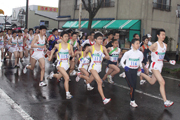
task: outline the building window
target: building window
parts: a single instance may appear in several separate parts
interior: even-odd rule
[[[180,5],[178,5],[177,8],[177,17],[180,18]]]
[[[157,35],[157,31],[160,29],[152,29],[152,36],[151,40],[152,42],[156,42],[158,40]]]
[[[171,0],[153,0],[153,8],[156,9],[167,11],[171,11]]]
[[[103,0],[103,2],[101,8],[106,7],[114,7],[115,5],[115,0]],[[90,6],[96,7],[97,5],[97,0],[91,0],[91,4],[93,4]],[[76,0],[76,2],[75,9],[79,9],[80,0]],[[85,0],[85,2],[87,5],[88,7],[88,0]],[[83,3],[82,5],[82,9],[84,9]]]
[[[48,29],[49,25],[49,21],[41,20],[40,21],[40,25],[45,25]]]

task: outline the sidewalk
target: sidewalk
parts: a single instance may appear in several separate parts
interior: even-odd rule
[[[16,112],[16,111],[12,109],[10,105],[7,103],[5,99],[0,96],[0,120],[23,120],[23,119],[20,115],[20,114]]]

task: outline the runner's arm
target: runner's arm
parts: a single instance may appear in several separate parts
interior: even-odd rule
[[[149,49],[152,53],[154,51],[157,46],[157,43],[155,43],[149,47]]]
[[[84,59],[87,55],[89,51],[90,53],[92,48],[90,45],[84,52],[84,57],[83,55]]]
[[[105,57],[104,58],[108,60],[110,60],[110,58],[108,53],[106,47],[103,46],[103,52],[105,53]]]
[[[70,45],[69,55],[72,57],[75,57],[75,54],[74,54],[72,45]]]
[[[126,51],[123,56],[124,57],[122,57],[120,62],[123,68],[125,68],[125,64],[124,63],[128,58],[128,53]]]
[[[12,38],[10,38],[10,40],[8,42],[9,45],[12,45]]]
[[[53,55],[56,49],[58,49],[58,45],[59,46],[57,43],[51,51],[51,53],[48,59],[48,61],[51,61]]]
[[[80,55],[83,53],[80,51],[76,51],[75,56]]]
[[[141,52],[140,58],[140,62],[139,60],[140,64],[140,68],[143,69],[142,63],[143,59],[143,54]]]

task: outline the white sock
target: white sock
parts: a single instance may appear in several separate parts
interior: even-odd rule
[[[88,82],[87,87],[90,87],[90,84]]]
[[[69,90],[67,93],[66,91],[66,95],[70,94]]]

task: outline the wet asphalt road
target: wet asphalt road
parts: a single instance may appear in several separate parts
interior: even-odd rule
[[[176,76],[171,76],[167,73],[163,73],[164,76],[169,76],[171,79],[166,78],[165,77],[166,84],[166,88],[167,98],[175,102],[173,106],[169,108],[165,109],[164,105],[159,92],[159,84],[157,83],[152,86],[148,83],[147,83],[142,86],[139,85],[139,77],[137,84],[137,91],[135,97],[136,103],[140,106],[137,108],[132,108],[129,104],[130,100],[129,95],[129,91],[125,79],[119,77],[119,74],[114,77],[115,84],[110,84],[106,82],[105,83],[104,93],[107,98],[111,98],[112,100],[110,103],[104,106],[100,96],[98,92],[96,82],[90,84],[96,88],[91,91],[87,91],[83,80],[81,80],[77,83],[75,80],[75,77],[70,77],[72,81],[69,83],[70,87],[70,91],[73,96],[72,100],[65,100],[65,92],[63,84],[64,81],[57,82],[57,79],[47,80],[46,78],[52,70],[56,70],[46,59],[46,65],[45,80],[49,85],[45,87],[39,87],[38,85],[40,77],[40,69],[37,64],[34,71],[27,70],[29,71],[24,75],[22,71],[24,66],[28,63],[28,58],[21,64],[19,69],[15,69],[11,66],[14,66],[14,60],[8,60],[1,65],[0,76],[0,88],[18,104],[25,111],[35,120],[180,120],[180,89],[178,86],[180,80],[171,78]],[[99,76],[104,77],[105,63],[103,63],[103,69]],[[121,68],[121,72],[123,71]]]

